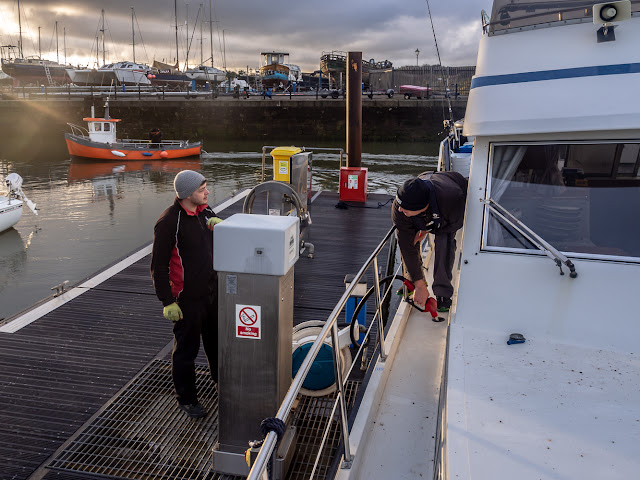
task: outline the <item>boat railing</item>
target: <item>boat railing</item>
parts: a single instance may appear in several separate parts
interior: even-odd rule
[[[182,147],[189,144],[189,141],[185,140],[163,140],[160,142],[153,142],[149,140],[141,139],[123,139],[118,141],[118,145],[121,145],[124,149],[124,147],[133,148],[141,148],[143,149],[150,148],[149,145],[153,145],[162,147],[171,146],[177,146]]]
[[[343,167],[344,150],[341,148],[310,147],[303,147],[300,147],[303,152],[307,151],[311,151],[313,152],[317,151],[330,152],[334,152],[339,154],[340,167]],[[266,145],[262,147],[262,161],[261,182],[264,182],[265,178],[265,173],[266,153],[267,149],[272,149],[279,147],[277,146]]]
[[[73,135],[80,136],[85,138],[89,138],[89,133],[87,129],[81,126],[76,125],[71,123],[67,123],[67,125],[71,128],[72,132]]]
[[[345,384],[353,367],[358,362],[353,363],[350,370],[343,375],[339,347],[338,319],[349,298],[370,267],[373,271],[376,312],[373,319],[370,323],[366,334],[368,337],[374,325],[377,325],[376,345],[381,360],[386,360],[387,355],[384,343],[383,311],[384,299],[391,291],[393,282],[390,282],[384,296],[381,297],[378,258],[386,245],[390,244],[390,253],[394,249],[396,238],[394,225],[387,233],[383,239],[360,269],[331,312],[294,378],[277,413],[276,417],[286,423],[295,402],[310,370],[327,337],[331,334],[331,342],[333,354],[334,372],[336,372],[336,399],[329,418],[333,418],[338,408],[342,435],[343,459],[342,468],[350,468],[353,459],[350,451],[349,432],[345,395]],[[246,480],[257,480],[261,478],[273,454],[277,441],[277,432],[271,431],[266,436]],[[326,428],[309,479],[313,478],[320,459],[328,433],[332,426],[330,421]],[[363,340],[356,357],[366,348],[367,342]]]
[[[489,30],[489,26],[491,22],[490,16],[484,11],[486,10],[481,10],[481,18],[482,28],[483,34],[487,34]]]

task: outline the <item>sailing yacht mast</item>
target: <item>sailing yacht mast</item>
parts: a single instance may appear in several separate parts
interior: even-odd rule
[[[186,17],[185,24],[186,32],[187,48],[186,53],[185,68],[185,72],[188,68],[189,52],[189,39],[188,18],[188,2],[186,5]]]
[[[102,64],[104,65],[106,64],[105,57],[105,36],[104,15],[104,9],[101,10],[102,22],[102,27],[100,31],[101,32],[103,49],[102,50],[103,56],[102,54],[103,61],[102,59]]]
[[[133,63],[135,63],[136,62],[135,57],[135,37],[134,18],[134,7],[131,7],[132,12],[131,16],[132,28],[133,50]]]
[[[179,53],[178,38],[178,34],[177,13],[177,0],[174,0],[174,10],[175,28],[176,48],[176,68],[179,68]]]
[[[200,3],[200,9],[203,14],[200,25],[200,45],[201,59],[200,64],[202,67],[203,63],[203,29],[202,27],[204,15],[204,5]]]
[[[24,58],[23,51],[22,29],[21,26],[21,14],[20,1],[18,0],[18,8],[19,28],[19,46],[18,44],[20,58]]]
[[[212,0],[209,0],[210,12],[210,19],[209,23],[210,27],[210,47],[211,63],[211,67],[214,67],[213,52],[213,42],[212,21]]]
[[[227,72],[226,61],[226,50],[225,35],[225,31],[223,28],[223,66],[225,73]]]
[[[42,27],[38,26],[38,44],[39,54],[39,58],[42,59],[41,48],[41,28]]]
[[[56,60],[59,65],[59,48],[58,29],[58,21],[56,21],[55,24],[56,42]]]

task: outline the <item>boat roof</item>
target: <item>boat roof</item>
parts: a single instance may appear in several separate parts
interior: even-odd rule
[[[477,136],[599,131],[604,130],[631,130],[640,128],[640,97],[631,93],[636,91],[640,76],[640,14],[615,25],[615,41],[597,42],[597,32],[600,26],[590,23],[565,24],[560,27],[522,30],[516,35],[481,35],[476,72],[472,80],[465,117],[465,135]]]
[[[558,1],[536,0],[494,0],[490,23],[488,24],[489,34],[506,33],[519,31],[523,28],[555,23],[564,24],[568,21],[579,21],[592,22],[592,7],[596,3],[592,0],[564,0]],[[640,12],[640,0],[631,0],[631,12]]]
[[[121,121],[121,119],[117,119],[111,118],[107,119],[103,118],[96,118],[86,117],[88,118],[83,118],[83,121],[92,122],[111,122],[113,123]]]

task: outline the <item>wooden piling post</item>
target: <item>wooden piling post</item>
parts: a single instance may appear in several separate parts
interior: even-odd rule
[[[361,167],[362,139],[362,52],[348,52],[347,57],[347,103],[346,107],[347,123],[346,127],[347,145],[347,167]]]

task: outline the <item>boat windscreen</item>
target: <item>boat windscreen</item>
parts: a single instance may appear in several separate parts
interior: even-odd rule
[[[640,260],[640,224],[636,220],[640,215],[640,141],[623,141],[553,144],[498,144],[492,146],[489,197],[501,205],[546,241],[565,254],[622,257]],[[493,250],[529,250],[538,248],[523,235],[491,213],[488,217],[483,244]]]
[[[599,2],[592,0],[569,0],[559,1],[537,0],[494,0],[489,28],[489,34],[511,29],[562,21],[583,19],[591,22],[593,5]],[[631,12],[640,12],[640,0],[631,0]]]

